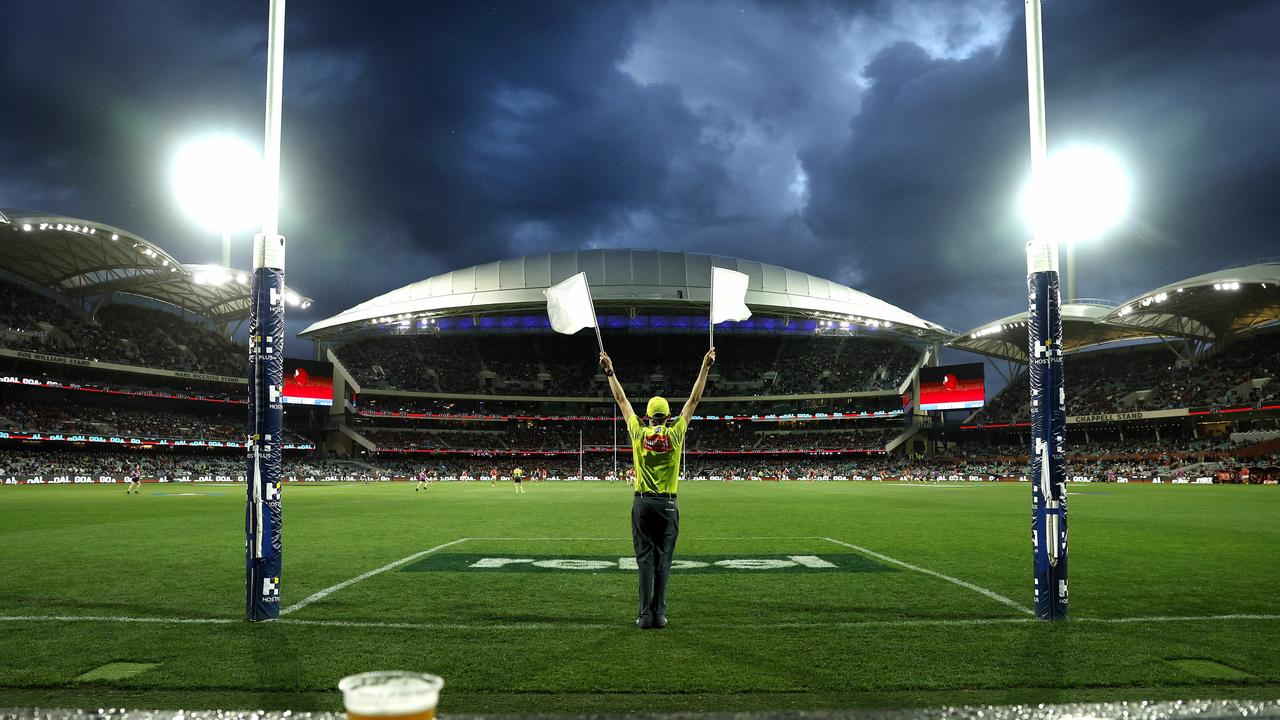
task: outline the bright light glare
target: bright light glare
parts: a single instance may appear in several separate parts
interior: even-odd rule
[[[196,284],[211,285],[222,285],[228,283],[231,279],[229,273],[221,269],[211,269],[195,272],[193,279]]]
[[[1048,237],[1055,237],[1059,242],[1071,243],[1099,237],[1119,224],[1126,214],[1131,195],[1130,179],[1119,159],[1109,152],[1097,147],[1081,145],[1066,148],[1049,157],[1044,172],[1041,192],[1036,192],[1029,181],[1020,195],[1020,204],[1024,218],[1033,231],[1040,227]]]
[[[173,167],[173,183],[180,206],[193,221],[210,232],[227,233],[252,228],[261,221],[260,209],[262,180],[262,163],[259,150],[241,138],[224,134],[204,136],[179,148]]]

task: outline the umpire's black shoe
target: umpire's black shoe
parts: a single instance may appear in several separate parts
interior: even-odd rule
[[[638,617],[637,616],[636,624],[641,629],[653,629],[655,626],[650,616],[643,615]]]
[[[667,620],[664,616],[658,615],[660,616],[656,616],[652,624],[652,629],[663,629],[668,625]]]

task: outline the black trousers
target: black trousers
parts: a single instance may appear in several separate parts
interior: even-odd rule
[[[632,530],[634,550],[638,568],[639,600],[639,616],[652,618],[665,617],[667,589],[673,554],[679,530],[679,511],[675,498],[635,497],[632,510]]]

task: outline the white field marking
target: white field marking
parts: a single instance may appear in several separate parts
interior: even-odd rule
[[[630,627],[629,618],[613,623],[544,622],[467,624],[463,623],[423,623],[372,621],[308,620],[288,618],[270,622],[289,625],[366,629],[458,630],[473,631],[595,629],[602,630]],[[1012,617],[1008,618],[957,618],[815,622],[790,622],[751,624],[737,623],[691,623],[685,627],[691,630],[710,629],[744,629],[866,628],[883,627],[937,626],[1027,625],[1042,622],[1034,618]],[[238,618],[178,618],[99,616],[0,616],[0,622],[100,622],[166,624],[228,624],[245,622]],[[1280,621],[1280,614],[1226,614],[1203,616],[1162,616],[1107,618],[1072,618],[1067,622],[1079,624],[1128,624],[1184,622],[1253,621]]]
[[[465,542],[471,539],[463,537],[413,554],[319,591],[288,607],[281,610],[279,614],[284,615],[301,609],[337,591],[378,574],[397,567],[450,546]]]
[[[472,537],[468,540],[481,541],[608,541],[631,542],[633,538],[627,537],[492,537]],[[686,541],[701,541],[705,540],[714,541],[752,540],[825,540],[826,538],[819,536],[748,536],[716,537],[686,536]]]
[[[243,621],[239,619],[221,618],[164,618],[142,617],[98,616],[0,616],[0,622],[44,622],[53,621],[76,622],[107,622],[130,623],[183,624],[228,624]]]
[[[822,538],[832,543],[853,549],[857,551],[896,565],[944,580],[978,593],[1030,615],[1034,615],[1033,610],[993,591],[957,578],[901,561],[863,547],[830,538]]]
[[[508,537],[504,538],[466,538],[469,539],[477,539],[477,541],[630,541],[631,538],[527,538]]]

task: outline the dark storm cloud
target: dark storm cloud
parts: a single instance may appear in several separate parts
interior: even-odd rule
[[[740,3],[739,2],[290,4],[286,48],[282,230],[290,237],[289,282],[317,297],[311,320],[433,273],[502,257],[583,247],[661,247],[744,256],[799,268],[851,284],[927,317],[962,329],[1022,308],[1023,231],[1012,202],[1028,163],[1021,2]],[[1116,148],[1133,168],[1137,188],[1132,222],[1107,244],[1081,249],[1081,292],[1119,300],[1166,281],[1271,252],[1272,190],[1277,184],[1280,50],[1272,40],[1280,6],[1260,3],[1067,3],[1048,1],[1045,9],[1050,145],[1088,139]],[[217,243],[180,217],[168,186],[168,166],[179,142],[204,130],[226,128],[259,138],[265,56],[265,4],[145,2],[7,4],[0,89],[10,106],[0,117],[0,204],[99,219],[141,233],[192,262],[215,258]]]
[[[1114,148],[1131,167],[1136,191],[1130,221],[1109,236],[1079,247],[1078,294],[1120,301],[1169,281],[1274,253],[1275,206],[1266,189],[1280,181],[1280,153],[1275,142],[1280,96],[1270,78],[1280,67],[1280,54],[1271,35],[1280,18],[1276,4],[1148,3],[1105,4],[1047,3],[1044,16],[1050,149],[1084,141]],[[815,195],[806,215],[819,237],[845,236],[865,264],[876,269],[863,283],[870,292],[915,305],[922,315],[965,329],[1023,308],[1024,230],[1011,198],[1027,175],[1025,46],[1020,26],[1014,26],[1000,47],[962,60],[931,59],[917,46],[902,44],[883,51],[867,69],[872,81],[843,150],[833,158],[809,157]],[[937,285],[912,301],[900,288],[906,278]]]

